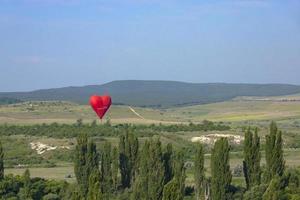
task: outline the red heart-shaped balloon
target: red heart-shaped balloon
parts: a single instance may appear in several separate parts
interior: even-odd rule
[[[93,109],[99,117],[101,120],[109,108],[111,104],[111,97],[107,95],[101,96],[94,95],[90,97],[90,104]]]

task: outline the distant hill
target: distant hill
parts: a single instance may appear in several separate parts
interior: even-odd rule
[[[78,87],[68,87],[38,90],[29,92],[10,92],[0,93],[0,98],[10,98],[24,101],[37,100],[59,100],[70,101],[82,104],[87,104],[90,95],[97,94],[101,95],[106,93],[111,94],[114,104],[122,104],[135,106],[152,107],[168,107],[185,105],[202,104],[225,101],[240,96],[265,96],[263,97],[286,95],[300,93],[300,86],[283,84],[237,84],[215,83],[190,83],[171,81],[149,81],[128,80],[124,81],[115,81],[100,85],[93,85]]]

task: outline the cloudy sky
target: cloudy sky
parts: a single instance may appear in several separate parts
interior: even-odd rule
[[[20,91],[67,86],[77,86],[91,84],[100,84],[114,80],[133,79],[162,80],[174,80],[192,82],[268,83],[281,83],[300,84],[300,0],[294,0],[148,0],[0,0],[0,91]]]

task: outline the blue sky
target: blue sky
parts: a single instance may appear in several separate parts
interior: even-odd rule
[[[0,0],[0,91],[23,91],[44,88],[93,84],[100,84],[114,80],[133,79],[162,80],[174,80],[192,82],[267,83],[281,83],[300,84],[300,0],[223,0],[98,0]]]

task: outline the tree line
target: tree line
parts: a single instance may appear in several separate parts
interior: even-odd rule
[[[216,123],[206,120],[201,123],[197,124],[192,123],[186,124],[180,124],[166,125],[162,124],[154,125],[156,124],[146,125],[135,125],[123,124],[111,125],[109,121],[103,124],[98,125],[95,120],[91,124],[84,123],[80,118],[73,124],[57,124],[59,123],[28,125],[10,125],[6,124],[0,125],[0,135],[23,135],[40,136],[44,136],[56,138],[73,138],[85,133],[91,136],[119,136],[123,134],[129,127],[135,131],[135,134],[139,134],[139,137],[156,135],[160,132],[168,132],[191,131],[210,131],[214,130],[223,131],[231,129],[229,126],[221,123]]]
[[[210,168],[210,176],[206,176],[204,164],[204,147],[200,144],[198,145],[194,161],[194,186],[185,186],[186,172],[184,157],[180,150],[174,150],[171,144],[167,144],[164,148],[158,138],[154,139],[146,140],[142,146],[135,135],[129,132],[120,137],[119,146],[112,149],[110,143],[106,143],[98,156],[96,148],[90,148],[96,145],[84,135],[79,138],[75,162],[75,172],[79,186],[77,192],[73,194],[72,199],[100,200],[105,199],[160,200],[182,200],[189,197],[199,200],[229,200],[233,199],[258,200],[273,200],[296,199],[300,199],[299,180],[299,172],[295,170],[286,170],[285,163],[283,156],[283,147],[282,132],[278,130],[276,123],[272,122],[270,126],[270,132],[266,137],[265,151],[266,157],[266,164],[263,168],[261,165],[261,144],[257,129],[253,131],[250,128],[245,131],[243,171],[246,187],[236,186],[232,184],[232,174],[230,166],[230,146],[226,138],[221,138],[216,141],[211,151]]]

